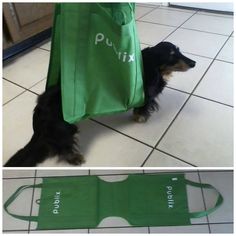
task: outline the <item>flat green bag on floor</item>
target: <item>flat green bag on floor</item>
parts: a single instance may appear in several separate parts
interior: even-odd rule
[[[51,52],[47,83],[47,88],[56,84],[60,83],[62,94],[62,104],[64,120],[70,123],[73,123],[86,118],[101,115],[126,111],[131,108],[142,105],[144,101],[143,83],[142,76],[142,61],[140,45],[137,33],[134,14],[135,10],[135,3],[129,3],[61,3],[56,5],[54,21]]]
[[[92,228],[97,227],[104,218],[111,216],[116,216],[121,217],[128,221],[133,226],[166,226],[187,225],[191,224],[190,219],[206,216],[217,209],[222,204],[223,200],[221,195],[215,188],[208,184],[202,184],[193,182],[185,179],[184,174],[163,174],[159,175],[129,175],[127,179],[117,182],[107,182],[95,176],[71,177],[43,178],[43,183],[35,186],[31,185],[22,186],[8,199],[4,205],[4,209],[11,215],[19,219],[39,222],[38,223],[37,229],[61,229]],[[24,189],[33,187],[42,188],[41,197],[39,201],[39,212],[38,216],[22,216],[9,212],[8,207]],[[188,207],[187,200],[186,185],[211,189],[213,189],[218,193],[218,197],[214,207],[209,210],[190,213]]]

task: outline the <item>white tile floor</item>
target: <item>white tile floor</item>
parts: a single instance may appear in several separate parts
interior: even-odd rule
[[[211,184],[223,195],[224,201],[222,205],[214,212],[209,216],[191,220],[192,225],[188,226],[166,227],[131,227],[124,218],[110,217],[102,221],[96,229],[90,229],[41,231],[41,233],[47,233],[51,232],[60,233],[142,233],[214,233],[233,233],[233,171],[211,171],[207,170],[203,171],[186,170],[182,170],[186,178],[193,181]],[[12,193],[21,185],[39,183],[42,181],[42,177],[48,177],[92,175],[97,175],[106,181],[119,181],[126,178],[128,174],[165,174],[172,171],[161,171],[156,170],[149,171],[135,170],[73,170],[3,170],[3,202],[5,202]],[[26,215],[37,215],[38,211],[38,205],[34,201],[40,197],[40,189],[29,189],[22,192],[10,207],[11,212]],[[188,202],[190,212],[199,211],[210,208],[216,199],[216,193],[209,190],[202,190],[198,188],[187,186]],[[16,233],[20,232],[31,233],[37,233],[36,227],[36,223],[31,223],[13,218],[5,212],[3,212],[3,230],[7,233]]]
[[[150,45],[154,45],[163,40],[169,41],[178,45],[186,55],[197,61],[195,68],[186,73],[176,73],[159,99],[160,108],[159,112],[154,114],[146,124],[135,124],[130,119],[130,112],[86,121],[80,123],[81,148],[86,159],[84,166],[117,166],[121,167],[128,166],[137,167],[141,166],[170,167],[186,166],[217,167],[233,167],[233,161],[233,35],[233,16],[157,6],[143,6],[137,6],[137,25],[142,48]],[[50,41],[19,57],[3,68],[3,163],[19,149],[25,145],[32,135],[32,113],[37,95],[44,91],[50,51]],[[69,166],[64,162],[57,163],[56,158],[45,162],[40,166]]]

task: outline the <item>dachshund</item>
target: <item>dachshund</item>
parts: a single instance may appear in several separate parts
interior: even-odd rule
[[[33,136],[27,145],[21,149],[6,162],[5,167],[30,167],[35,166],[50,157],[57,155],[60,160],[64,160],[73,165],[81,165],[84,161],[84,157],[80,154],[78,144],[78,129],[76,125],[67,123],[63,118],[61,94],[61,90],[59,84],[46,89],[44,93],[38,97],[37,104],[34,110],[33,119]],[[159,109],[156,99],[167,84],[168,79],[173,71],[181,71],[183,72],[195,66],[196,62],[187,57],[182,54],[177,46],[169,42],[161,42],[155,46],[146,48],[142,50],[143,68],[144,72],[143,77],[144,93],[145,97],[143,106],[133,109],[133,119],[137,122],[146,122],[153,112]]]

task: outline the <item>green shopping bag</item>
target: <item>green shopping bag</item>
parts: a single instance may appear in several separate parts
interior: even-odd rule
[[[215,188],[208,184],[201,184],[185,179],[184,174],[163,174],[161,175],[129,175],[127,179],[117,182],[107,182],[96,176],[70,177],[48,178],[43,178],[43,183],[36,185],[26,185],[19,188],[4,204],[4,209],[12,216],[22,220],[38,221],[37,229],[63,229],[86,228],[95,228],[105,218],[111,216],[116,216],[124,218],[133,226],[158,226],[191,225],[190,219],[206,216],[216,210],[223,203],[223,197]],[[12,213],[8,209],[9,205],[13,202],[22,191],[33,187],[41,188],[41,196],[38,201],[40,206],[38,216],[23,216]],[[205,211],[193,212],[189,212],[187,201],[186,185],[210,189],[214,189],[218,193],[218,197],[215,206]]]
[[[130,3],[105,3],[101,4],[95,3],[61,3],[56,5],[53,30],[52,44],[49,68],[47,80],[47,88],[56,84],[60,83],[62,94],[62,104],[64,120],[71,123],[90,117],[106,114],[126,111],[131,108],[142,105],[144,101],[142,74],[142,62],[141,51],[136,29],[134,13],[135,9],[135,5]]]

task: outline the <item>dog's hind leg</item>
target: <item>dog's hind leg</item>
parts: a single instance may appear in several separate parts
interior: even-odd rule
[[[80,165],[84,163],[85,161],[83,155],[78,152],[79,151],[74,150],[74,146],[73,148],[73,151],[72,152],[64,153],[63,155],[59,155],[59,159],[66,160],[69,164],[76,165]]]
[[[64,149],[60,152],[59,157],[60,160],[64,160],[68,162],[69,164],[74,165],[80,165],[84,163],[85,161],[83,155],[81,154],[80,153],[78,142],[78,133],[74,134],[73,139],[72,141],[68,142]]]
[[[67,123],[68,122],[63,121],[55,125],[50,127],[50,134],[49,138],[50,138],[49,142],[55,152],[58,156],[60,161],[66,161],[70,164],[75,165],[79,165],[83,163],[84,163],[84,159],[82,155],[80,153],[78,145],[78,129],[76,125]]]

